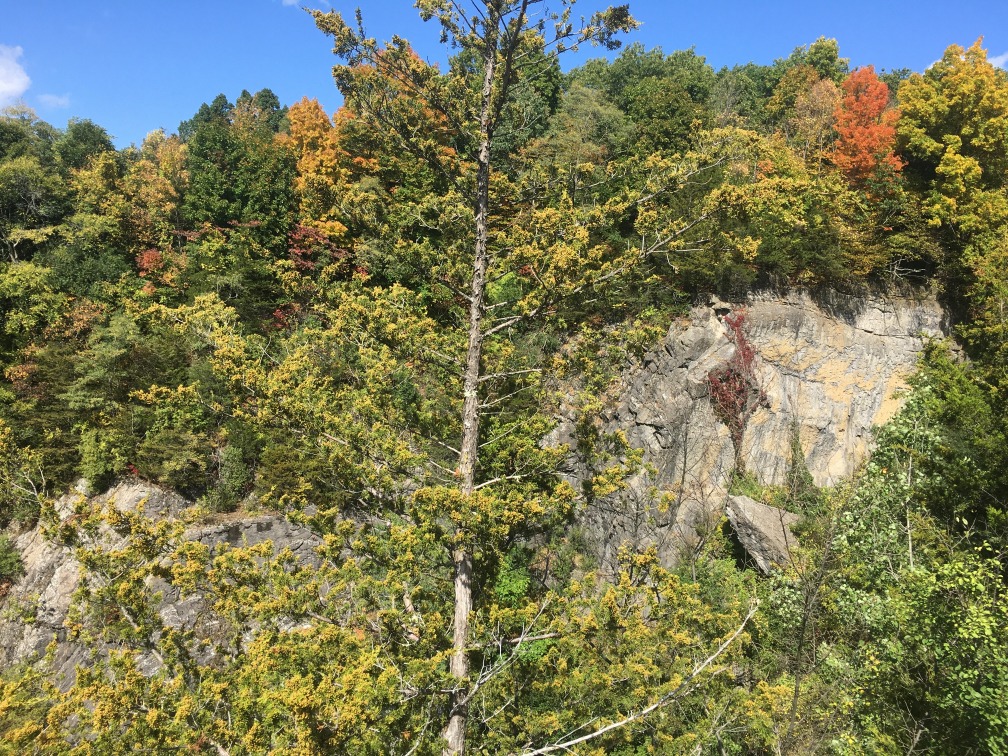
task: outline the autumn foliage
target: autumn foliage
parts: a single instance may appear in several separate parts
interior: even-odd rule
[[[888,107],[889,93],[887,85],[878,78],[872,65],[852,72],[842,84],[843,96],[836,108],[835,113],[837,138],[833,162],[854,185],[862,185],[882,168],[897,173],[903,168],[903,161],[893,153],[896,135],[895,124],[899,117],[899,111]]]
[[[748,421],[760,406],[764,406],[767,401],[766,393],[760,388],[756,372],[756,352],[745,332],[746,313],[744,309],[738,309],[724,317],[729,339],[735,344],[735,352],[728,362],[708,373],[707,382],[711,403],[718,419],[728,427],[735,452],[737,466],[740,461],[742,438]]]
[[[454,753],[1008,753],[1008,75],[980,46],[952,46],[925,73],[850,71],[836,40],[820,39],[771,64],[714,69],[695,51],[629,50],[562,74],[559,52],[634,25],[624,4],[592,17],[580,37],[568,1],[488,2],[415,0],[422,17],[441,22],[449,47],[420,55],[398,36],[385,46],[336,13],[314,15],[335,46],[343,105],[333,114],[308,97],[286,109],[270,90],[215,98],[177,128],[120,151],[100,126],[75,119],[64,132],[20,106],[0,109],[0,524],[75,557],[80,585],[71,613],[37,597],[37,569],[0,596],[0,636],[26,640],[59,631],[58,649],[37,665],[10,667],[18,649],[0,648],[0,753]],[[940,291],[960,346],[922,345],[919,368],[853,481],[840,481],[817,439],[854,431],[842,416],[816,424],[821,380],[856,404],[877,375],[811,376],[808,391],[791,379],[820,359],[810,351],[787,361],[779,338],[758,353],[745,309],[723,310],[760,290],[816,305],[849,324],[867,300],[916,302],[937,318],[931,291]],[[756,572],[739,522],[724,522],[726,494],[752,496],[791,541],[773,575]],[[718,360],[690,361],[680,345],[697,333],[689,303],[716,301]],[[167,489],[146,507],[79,498],[72,487],[105,490],[118,481]],[[0,595],[20,573],[24,538],[0,534]],[[666,367],[700,383],[677,396],[648,381]],[[781,401],[769,404],[771,361],[782,372]],[[803,325],[778,318],[778,336]]]

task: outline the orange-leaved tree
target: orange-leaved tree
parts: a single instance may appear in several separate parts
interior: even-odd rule
[[[887,85],[878,78],[872,65],[852,72],[842,84],[843,95],[835,110],[837,138],[833,162],[855,186],[864,186],[870,178],[879,176],[881,172],[899,173],[904,162],[893,152],[896,136],[895,124],[899,117],[899,111],[889,107],[889,91]]]

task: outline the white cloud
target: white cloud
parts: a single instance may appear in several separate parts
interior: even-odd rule
[[[0,45],[0,107],[9,105],[15,102],[30,86],[31,80],[18,60],[23,54],[23,48]]]
[[[299,0],[282,0],[282,5],[287,6],[297,6],[299,2]]]
[[[1006,64],[1008,64],[1008,51],[1000,55],[992,57],[988,59],[990,63],[997,67],[1006,68]]]
[[[44,107],[54,109],[67,109],[70,105],[70,95],[65,95],[42,94],[38,96],[38,100]]]

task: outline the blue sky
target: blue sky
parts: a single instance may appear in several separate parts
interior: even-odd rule
[[[233,100],[243,89],[271,88],[286,105],[306,96],[318,98],[331,113],[341,102],[329,75],[333,61],[328,41],[298,4],[350,12],[360,4],[369,33],[384,40],[396,32],[409,39],[428,60],[444,58],[433,27],[421,23],[409,0],[302,2],[295,0],[76,0],[0,0],[0,107],[21,100],[49,122],[62,128],[70,117],[89,118],[108,129],[119,147],[141,142],[147,133],[161,127],[170,132],[220,91]],[[953,42],[967,47],[981,35],[990,57],[1003,66],[1008,65],[1008,2],[1002,0],[939,2],[932,0],[851,0],[847,2],[706,0],[678,3],[655,0],[630,0],[631,10],[643,27],[626,39],[670,51],[694,46],[715,68],[746,62],[768,63],[821,36],[834,37],[854,67],[873,63],[877,69],[908,68],[923,71]],[[610,2],[580,0],[574,11],[587,15]],[[593,55],[581,53],[568,59],[568,67]]]

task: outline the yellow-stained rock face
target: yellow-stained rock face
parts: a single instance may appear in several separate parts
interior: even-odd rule
[[[738,453],[744,469],[765,484],[782,483],[791,462],[791,441],[796,432],[808,467],[817,485],[831,485],[851,476],[870,453],[874,427],[890,419],[902,405],[901,396],[927,339],[943,336],[943,312],[934,298],[855,298],[834,294],[816,296],[794,291],[784,295],[758,295],[732,306],[746,310],[743,331],[756,353],[753,378],[762,399],[746,425]],[[623,429],[631,445],[643,450],[648,472],[641,472],[625,499],[634,502],[634,512],[624,511],[625,503],[605,502],[583,514],[587,532],[594,534],[601,563],[628,538],[642,545],[690,542],[724,506],[728,479],[736,459],[730,432],[712,410],[706,376],[731,361],[736,348],[722,319],[728,306],[718,301],[715,306],[696,306],[689,321],[676,323],[659,345],[625,372],[620,392],[601,420],[607,430]],[[652,516],[640,509],[650,490],[674,499],[671,519]],[[562,419],[550,442],[572,442],[570,422]],[[670,546],[665,558],[675,560]],[[571,482],[578,483],[577,465]]]
[[[870,451],[874,427],[891,418],[901,406],[901,396],[927,338],[941,337],[943,313],[934,298],[849,298],[834,294],[818,301],[805,293],[792,293],[781,297],[757,296],[747,304],[746,332],[758,355],[757,377],[767,394],[769,410],[749,423],[741,451],[748,470],[767,483],[778,482],[789,464],[791,429],[797,429],[808,467],[818,485],[831,484],[850,476]]]
[[[883,391],[884,397],[873,419],[873,424],[877,426],[888,422],[899,410],[903,406],[902,397],[909,388],[908,379],[912,370],[896,370],[891,375]]]

